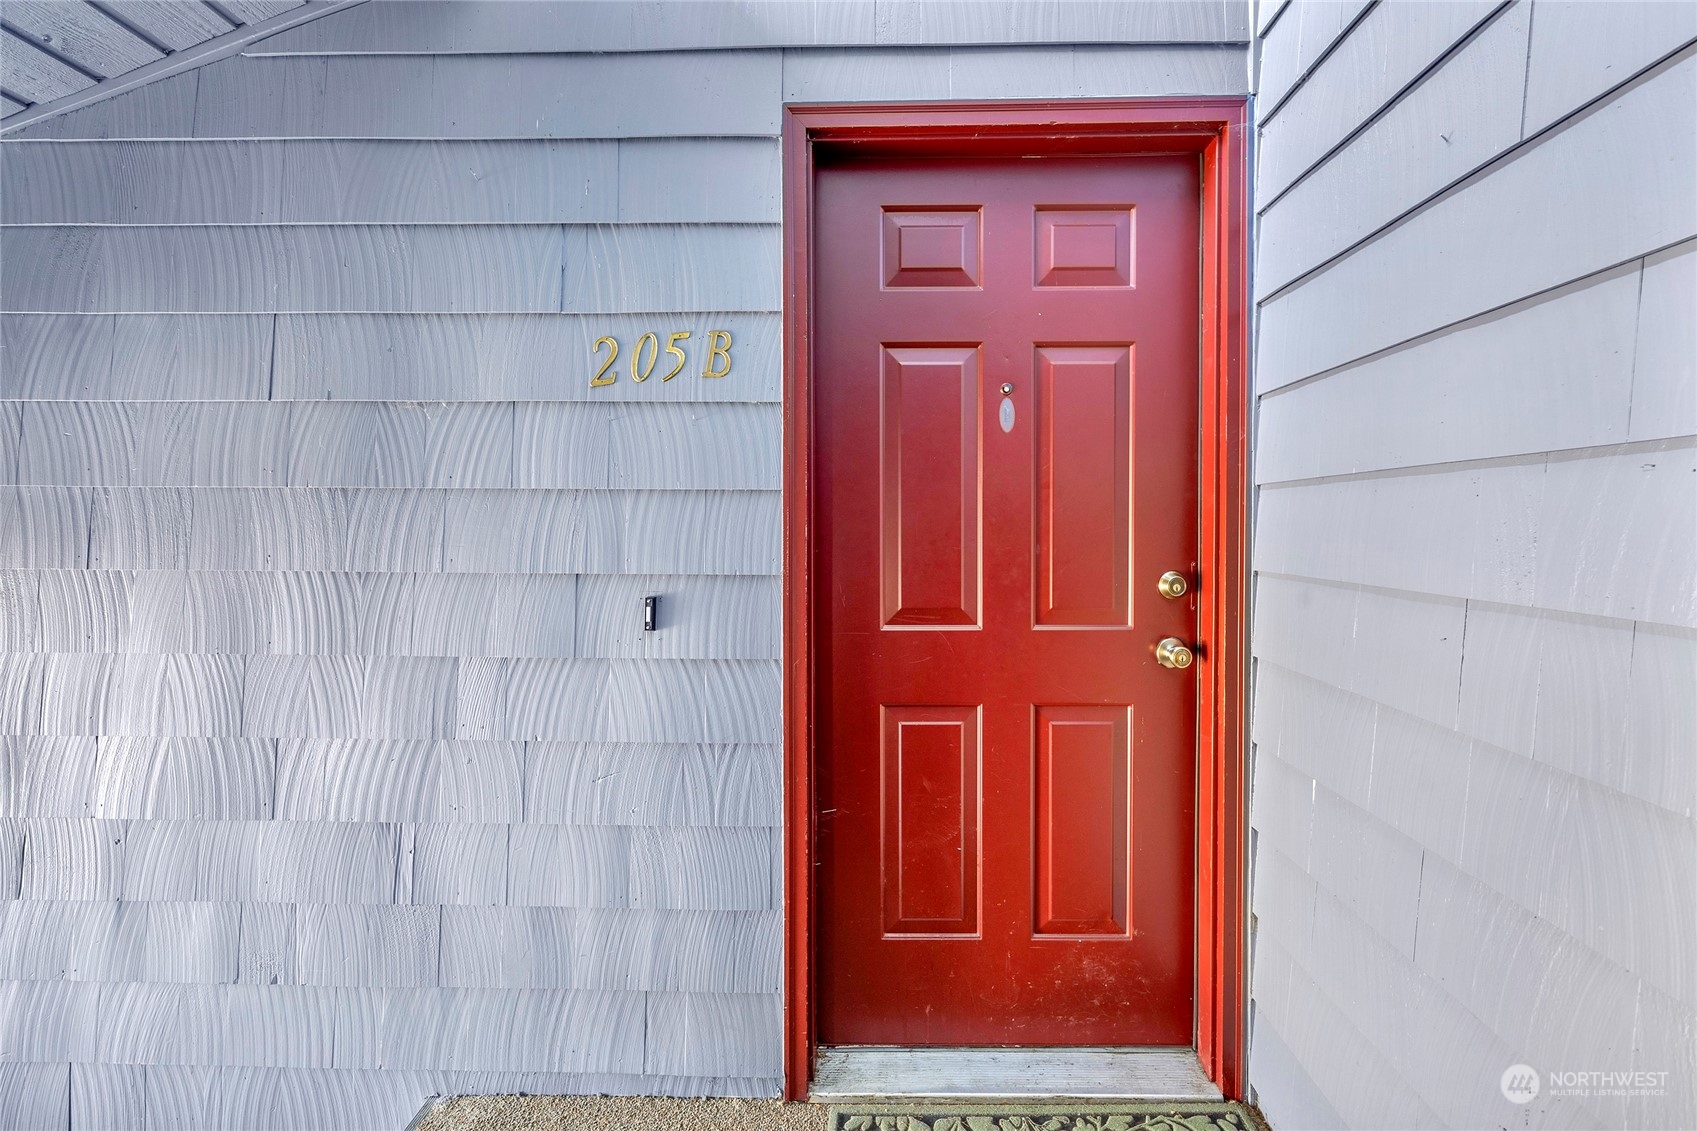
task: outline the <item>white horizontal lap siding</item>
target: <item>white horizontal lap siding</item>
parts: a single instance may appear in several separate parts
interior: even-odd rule
[[[424,4],[355,6],[211,64],[0,137],[0,930],[0,1125],[401,1127],[430,1094],[542,1092],[774,1095],[781,1083],[781,122],[783,101],[1246,94],[1249,9],[1240,3],[1065,4]],[[631,381],[631,354],[643,334],[686,334],[687,367],[673,380]],[[703,379],[711,331],[731,334],[732,373]],[[616,384],[590,387],[601,337],[619,342]],[[641,631],[642,598],[659,594],[659,632]]]
[[[1697,1118],[1697,1084],[1681,1078],[1697,1013],[1697,934],[1690,893],[1697,888],[1697,705],[1697,406],[1692,368],[1697,328],[1697,16],[1688,4],[1376,4],[1336,36],[1347,13],[1296,0],[1266,28],[1259,137],[1255,680],[1255,1023],[1250,1080],[1274,1126],[1502,1125],[1527,1118],[1499,1093],[1500,1072],[1518,1062],[1547,1073],[1618,1068],[1669,1073],[1663,1096],[1552,1095],[1549,1078],[1529,1117],[1548,1125],[1684,1126]]]

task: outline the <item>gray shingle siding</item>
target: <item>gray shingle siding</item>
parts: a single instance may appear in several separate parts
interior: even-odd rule
[[[1684,1126],[1697,1117],[1697,1083],[1689,1073],[1697,1014],[1697,935],[1689,902],[1697,884],[1697,712],[1697,397],[1691,345],[1697,298],[1696,8],[1688,4],[1554,2],[1339,5],[1293,0],[1266,23],[1260,46],[1254,756],[1254,1030],[1249,1079],[1274,1126]],[[1547,1086],[1529,1108],[1514,1108],[1498,1089],[1502,1072],[1518,1062],[1545,1071],[1667,1071],[1665,1094],[1575,1096]]]
[[[37,1126],[400,1127],[430,1093],[498,1091],[774,1095],[781,1081],[779,125],[783,100],[1244,94],[1248,8],[1227,3],[925,6],[820,5],[678,6],[559,4],[512,5],[362,5],[225,59],[13,132],[0,153],[0,896],[0,1124]],[[731,331],[736,368],[725,380],[680,379],[587,387],[597,337]],[[661,632],[640,632],[640,597],[663,594]]]

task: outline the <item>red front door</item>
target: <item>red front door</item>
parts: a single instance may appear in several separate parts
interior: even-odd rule
[[[1194,156],[844,162],[818,170],[814,213],[818,702],[818,1039],[825,1045],[1190,1045],[1193,1035],[1196,694],[1193,672],[1160,666],[1155,647],[1165,637],[1194,642],[1193,600],[1163,596],[1156,582],[1169,569],[1193,580],[1197,557],[1199,164]]]

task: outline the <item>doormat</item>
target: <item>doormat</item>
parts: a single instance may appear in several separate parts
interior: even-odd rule
[[[1267,1131],[1266,1125],[1254,1110],[1235,1102],[1178,1103],[1174,1102],[1102,1103],[1087,1101],[1028,1103],[973,1103],[927,1102],[895,1104],[847,1104],[830,1106],[829,1131]]]

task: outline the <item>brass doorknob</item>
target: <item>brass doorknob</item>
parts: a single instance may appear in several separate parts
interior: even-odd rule
[[[1192,665],[1194,658],[1193,650],[1176,637],[1166,637],[1158,643],[1155,650],[1155,657],[1162,666],[1174,669],[1185,669]]]
[[[1188,592],[1189,586],[1185,576],[1175,571],[1170,570],[1163,573],[1156,584],[1161,595],[1169,599],[1178,599]]]

